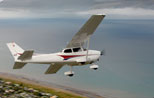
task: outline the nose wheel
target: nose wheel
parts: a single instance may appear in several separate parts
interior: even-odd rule
[[[94,64],[95,65],[91,65],[90,68],[91,69],[96,70],[100,67],[99,66]]]

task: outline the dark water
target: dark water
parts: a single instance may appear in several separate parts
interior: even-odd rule
[[[23,49],[33,49],[37,52],[42,53],[49,53],[54,52],[61,51],[71,39],[72,37],[79,29],[84,23],[87,19],[10,19],[6,20],[0,20],[0,72],[7,72],[21,75],[29,77],[36,79],[59,84],[72,87],[86,90],[95,92],[108,98],[150,98],[154,97],[154,60],[154,20],[104,20],[92,37],[90,42],[90,48],[98,50],[106,49],[106,54],[97,64],[101,66],[98,71],[89,70],[89,66],[76,67],[74,68],[75,76],[71,78],[69,78],[63,75],[64,72],[69,70],[69,67],[63,67],[57,74],[51,75],[43,75],[49,65],[33,64],[27,64],[23,69],[19,70],[13,70],[13,58],[5,44],[13,41],[20,45]]]

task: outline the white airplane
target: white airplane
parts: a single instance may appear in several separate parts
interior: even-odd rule
[[[63,73],[67,76],[71,76],[70,77],[74,75],[74,73],[72,70],[72,66],[81,66],[89,64],[93,64],[89,67],[94,70],[98,69],[99,66],[95,64],[99,59],[102,54],[103,56],[103,51],[89,50],[89,40],[91,36],[103,19],[104,19],[105,15],[92,15],[91,17],[76,34],[73,38],[68,44],[65,49],[62,50],[62,52],[53,53],[49,54],[38,54],[34,53],[34,50],[24,50],[15,43],[14,42],[10,43],[7,43],[7,45],[11,52],[15,60],[15,63],[13,69],[19,69],[23,68],[25,64],[29,63],[44,64],[50,64],[50,66],[45,73],[46,74],[53,74],[57,72],[59,70],[65,65],[67,65],[71,67],[71,70],[67,72]],[[83,48],[85,45],[85,44],[87,45],[87,49]]]

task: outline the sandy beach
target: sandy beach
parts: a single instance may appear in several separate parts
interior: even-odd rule
[[[55,84],[42,81],[38,81],[38,80],[31,79],[27,77],[17,75],[8,73],[4,73],[0,72],[0,78],[11,80],[19,82],[28,84],[32,85],[39,86],[46,88],[56,90],[54,91],[68,93],[74,95],[75,95],[83,97],[92,98],[105,98],[101,96],[91,92],[83,90],[81,90],[73,88],[60,85]]]

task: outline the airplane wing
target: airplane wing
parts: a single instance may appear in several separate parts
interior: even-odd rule
[[[54,63],[53,65],[52,63],[45,73],[46,74],[54,74],[55,73],[62,68],[63,64],[58,63]]]
[[[91,17],[83,26],[76,34],[69,43],[68,42],[67,48],[76,47],[84,46],[82,45],[84,44],[86,40],[88,40],[93,33],[96,29],[97,27],[103,19],[104,19],[105,15],[92,15]]]
[[[32,56],[34,51],[32,50],[27,50],[29,51],[24,51],[23,54],[22,54],[17,58],[20,60],[24,60],[31,59]]]

